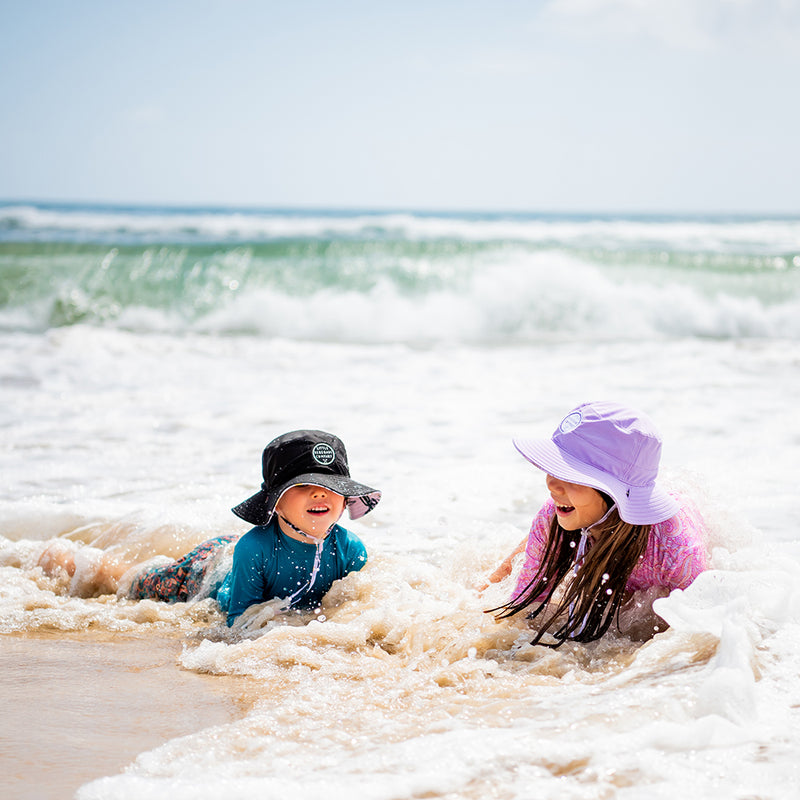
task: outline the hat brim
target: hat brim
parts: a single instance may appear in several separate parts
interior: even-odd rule
[[[259,526],[268,524],[272,518],[275,507],[283,494],[292,487],[302,485],[320,486],[344,497],[350,518],[354,520],[362,517],[377,505],[381,497],[381,492],[342,475],[318,473],[305,473],[295,477],[273,490],[262,489],[240,504],[232,508],[233,513],[246,521]]]
[[[679,503],[656,483],[640,486],[627,485],[594,466],[584,463],[561,450],[552,440],[513,439],[514,446],[524,458],[545,472],[561,480],[591,487],[610,495],[615,502],[621,519],[629,524],[646,525],[662,522],[674,516],[680,509]]]

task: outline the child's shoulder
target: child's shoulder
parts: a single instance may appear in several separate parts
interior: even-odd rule
[[[361,544],[362,542],[360,538],[353,532],[337,523],[333,527],[328,537],[330,539],[334,539],[340,542],[352,542]]]
[[[349,530],[338,524],[335,524],[326,540],[337,548],[341,554],[349,557],[355,553],[362,554],[366,554],[366,547],[361,538]]]
[[[236,545],[236,549],[241,551],[255,549],[260,549],[267,545],[272,545],[278,536],[275,524],[273,522],[263,526],[257,526],[252,528],[241,536]]]
[[[656,537],[670,543],[694,544],[702,541],[705,533],[705,522],[697,506],[692,499],[679,494],[671,493],[674,498],[680,505],[678,512],[668,519],[653,526],[653,532]]]

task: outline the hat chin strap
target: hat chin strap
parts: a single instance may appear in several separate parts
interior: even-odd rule
[[[598,520],[582,529],[582,533],[586,532],[587,536],[591,530],[597,526],[605,522],[615,509],[617,509],[617,504],[614,500],[603,516]]]
[[[325,536],[319,539],[315,539],[298,528],[281,515],[277,515],[296,532],[307,538],[309,541],[314,543],[316,547],[312,571],[308,582],[283,601],[281,608],[282,611],[288,611],[301,596],[304,593],[311,590],[318,576],[321,563],[321,557]]]
[[[296,533],[304,538],[305,541],[316,544],[323,540],[334,526],[332,525],[325,531],[325,535],[319,538],[311,536],[290,522],[286,517],[279,513],[278,512],[278,517],[289,527]]]

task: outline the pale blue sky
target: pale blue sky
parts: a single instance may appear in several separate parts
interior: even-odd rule
[[[0,0],[0,198],[178,204],[558,211],[683,211],[800,212],[800,0],[606,0],[474,1],[198,0]]]

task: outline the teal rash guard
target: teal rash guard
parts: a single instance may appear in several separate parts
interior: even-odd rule
[[[253,528],[241,537],[235,546],[232,568],[216,592],[216,598],[222,610],[227,613],[227,623],[229,627],[249,606],[277,598],[286,599],[298,593],[291,603],[291,608],[308,609],[316,607],[335,581],[363,567],[367,560],[367,550],[359,538],[341,526],[335,525],[323,541],[317,573],[311,585],[317,545],[298,541],[281,533],[274,519],[270,524]]]

